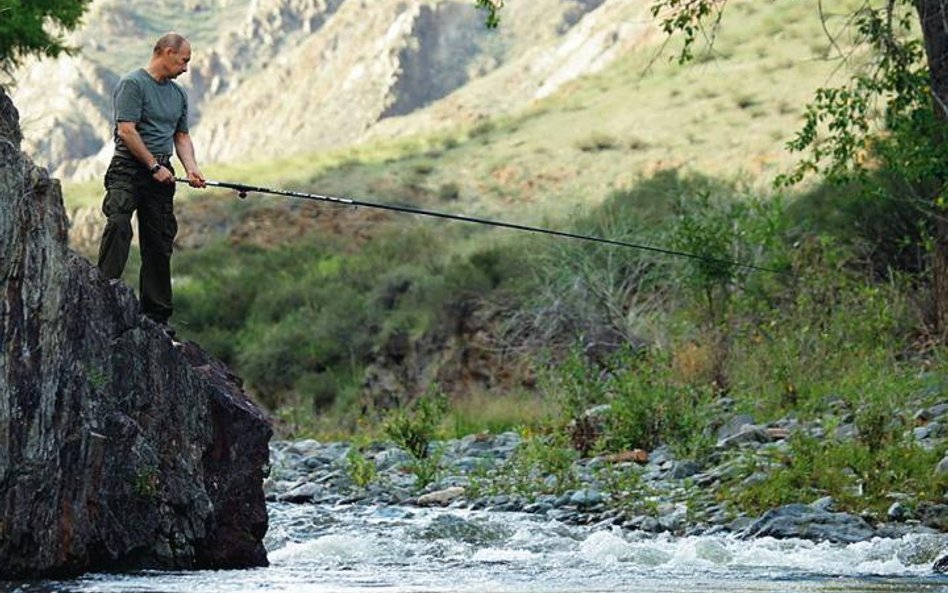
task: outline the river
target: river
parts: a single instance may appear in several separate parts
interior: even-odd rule
[[[530,514],[372,505],[337,506],[270,504],[271,525],[266,540],[271,567],[253,570],[178,572],[147,571],[130,574],[90,574],[74,580],[13,584],[0,588],[4,592],[147,593],[261,592],[312,593],[597,593],[825,592],[846,593],[883,591],[889,593],[948,592],[948,577],[931,574],[932,561],[948,547],[948,535],[917,535],[845,545],[764,538],[743,540],[730,535],[686,537],[647,534],[614,528],[571,526]]]

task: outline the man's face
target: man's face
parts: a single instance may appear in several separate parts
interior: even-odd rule
[[[191,58],[191,49],[189,43],[184,43],[177,52],[170,48],[166,49],[165,64],[168,72],[169,78],[175,79],[181,74],[187,71],[188,65]]]

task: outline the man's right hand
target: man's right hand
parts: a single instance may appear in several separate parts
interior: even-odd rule
[[[162,165],[152,176],[154,180],[160,183],[169,184],[174,184],[175,182],[174,176],[168,168]]]

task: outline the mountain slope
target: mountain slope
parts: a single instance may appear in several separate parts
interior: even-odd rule
[[[353,144],[369,139],[416,132],[415,126],[392,123],[419,110],[445,102],[438,116],[428,119],[426,127],[449,126],[474,118],[516,111],[568,81],[597,70],[629,50],[647,27],[621,25],[625,19],[642,17],[647,0],[541,0],[510,7],[508,24],[498,33],[484,29],[482,16],[468,0],[301,0],[233,0],[168,2],[158,8],[141,1],[96,0],[74,42],[83,48],[82,57],[30,64],[18,73],[14,101],[23,107],[25,121],[44,122],[26,130],[27,151],[65,178],[76,180],[99,177],[111,148],[108,121],[110,90],[119,75],[147,63],[150,42],[165,30],[176,29],[193,39],[195,58],[190,72],[181,79],[191,95],[194,135],[205,162],[271,158]],[[68,142],[50,142],[46,137],[52,129],[70,129]]]

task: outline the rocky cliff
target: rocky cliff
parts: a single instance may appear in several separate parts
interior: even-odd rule
[[[141,317],[133,293],[124,285],[103,279],[96,268],[66,247],[66,221],[59,184],[21,153],[17,113],[7,95],[0,90],[0,339],[3,350],[0,359],[0,578],[78,572],[91,569],[229,567],[266,565],[262,539],[268,526],[262,487],[271,429],[265,418],[241,390],[239,380],[195,345],[174,343]]]

